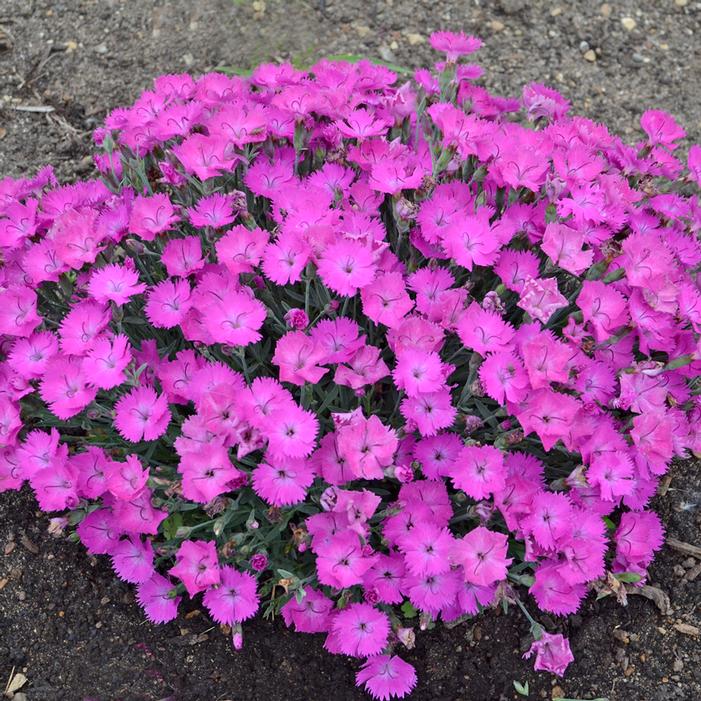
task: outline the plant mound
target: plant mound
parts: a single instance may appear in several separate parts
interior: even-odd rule
[[[520,99],[498,98],[476,83],[482,69],[462,62],[481,42],[463,34],[437,33],[430,39],[446,60],[400,84],[396,70],[368,62],[319,62],[306,72],[284,65],[261,65],[249,77],[164,75],[130,107],[113,111],[95,135],[102,178],[59,187],[49,167],[32,179],[0,181],[0,492],[30,483],[43,510],[61,513],[51,527],[74,532],[90,553],[110,555],[117,576],[132,583],[150,621],[173,620],[184,594],[196,597],[241,646],[241,623],[261,610],[304,632],[325,633],[328,651],[365,659],[356,679],[378,699],[406,695],[416,683],[415,670],[395,653],[413,645],[414,627],[459,621],[493,605],[519,606],[532,623],[537,668],[562,674],[572,657],[566,638],[541,629],[521,599],[528,589],[531,609],[562,615],[577,611],[590,588],[624,598],[626,587],[639,585],[664,536],[661,522],[646,507],[673,458],[700,452],[701,212],[701,148],[692,146],[686,167],[674,155],[684,131],[665,112],[647,111],[641,121],[646,140],[631,146],[590,120],[572,116],[562,95],[537,83],[526,86]]]

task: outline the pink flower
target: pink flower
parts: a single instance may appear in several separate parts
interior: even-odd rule
[[[196,227],[206,227],[221,228],[230,224],[234,221],[236,217],[233,204],[233,199],[230,195],[226,195],[219,193],[201,198],[194,207],[189,208],[187,211],[191,224]]]
[[[277,341],[272,361],[280,370],[280,380],[290,382],[297,385],[303,385],[307,382],[314,384],[318,382],[329,370],[319,367],[318,363],[323,362],[324,354],[322,349],[317,346],[313,338],[300,331],[289,331]]]
[[[359,335],[360,331],[358,324],[354,321],[345,317],[338,317],[332,320],[324,320],[315,325],[310,331],[310,335],[319,348],[323,349],[324,364],[340,363],[349,361],[360,348],[364,347],[364,337]]]
[[[363,304],[363,310],[367,317],[376,323],[393,328],[399,325],[406,314],[410,312],[414,305],[406,291],[406,285],[401,274],[397,272],[391,272],[378,275],[375,280],[361,289],[361,297]]]
[[[260,330],[265,320],[267,313],[265,306],[248,291],[244,289],[239,292],[229,292],[225,294],[207,310],[203,323],[214,341],[231,346],[246,346],[256,342],[261,338]]]
[[[389,124],[372,113],[365,109],[355,109],[342,119],[335,122],[335,125],[341,134],[347,138],[354,138],[360,141],[376,136],[380,136],[385,134]]]
[[[385,614],[369,604],[363,603],[354,603],[337,612],[331,619],[331,628],[326,641],[325,646],[333,651],[357,657],[366,657],[380,653],[387,643],[390,629],[389,620]]]
[[[57,337],[51,331],[36,332],[27,338],[18,338],[12,346],[7,358],[8,365],[16,372],[27,379],[33,379],[41,377],[45,371],[49,360],[57,354],[59,349]]]
[[[153,241],[156,236],[172,228],[179,219],[167,194],[160,193],[150,196],[137,196],[134,201],[129,221],[129,231],[139,236],[145,241]]]
[[[541,609],[560,615],[575,613],[578,609],[586,593],[586,588],[584,584],[570,584],[562,577],[557,564],[541,564],[535,572],[535,581],[529,590]]]
[[[277,506],[286,506],[304,501],[308,487],[313,483],[314,473],[306,459],[299,458],[267,457],[253,472],[253,487],[255,492],[268,503]]]
[[[234,467],[229,458],[228,450],[223,446],[217,443],[211,443],[199,449],[189,453],[181,460],[177,470],[183,475],[182,488],[185,498],[204,504],[208,503],[219,495],[231,490],[231,483],[243,474]]]
[[[477,303],[473,302],[459,319],[457,331],[460,339],[466,347],[486,356],[487,352],[509,351],[514,334],[514,328],[502,319],[500,315],[482,309]]]
[[[453,549],[453,560],[463,567],[465,580],[480,586],[486,586],[505,579],[508,565],[513,561],[506,557],[507,547],[507,537],[503,534],[494,532],[480,526],[475,528],[461,539],[457,540]]]
[[[180,579],[191,597],[213,585],[220,584],[221,578],[215,541],[197,541],[187,540],[181,544],[176,555],[176,565],[169,570],[169,574]]]
[[[146,296],[146,304],[144,310],[149,321],[157,328],[172,328],[178,326],[184,319],[192,304],[190,284],[185,280],[165,280],[150,289]]]
[[[318,262],[318,273],[326,285],[332,290],[342,296],[346,297],[353,296],[359,289],[369,284],[374,278],[376,269],[373,259],[372,251],[362,243],[349,240],[340,240],[326,247],[323,258]]]
[[[300,599],[294,596],[280,609],[285,623],[289,628],[293,625],[298,632],[313,633],[328,632],[330,620],[334,602],[322,593],[306,585],[302,591],[303,595]]]
[[[179,239],[171,239],[164,248],[161,257],[161,261],[165,266],[169,276],[176,276],[185,277],[203,268],[206,262],[202,259],[202,252],[201,243],[199,237],[190,236]]]
[[[499,450],[491,446],[481,446],[469,445],[463,447],[451,470],[451,477],[456,489],[460,489],[476,500],[484,499],[502,490],[505,486],[506,470],[504,464],[504,454]]]
[[[266,419],[261,422],[261,430],[268,440],[268,452],[276,458],[281,457],[300,458],[308,456],[314,449],[319,429],[319,420],[313,412],[305,410],[294,404],[280,410],[272,411]]]
[[[101,389],[111,389],[123,383],[126,378],[124,371],[133,358],[127,336],[121,334],[110,338],[101,335],[93,343],[91,349],[83,359],[82,365],[84,371],[90,379],[92,384]]]
[[[518,305],[541,323],[546,324],[557,310],[567,306],[567,299],[559,292],[557,281],[554,277],[542,279],[529,277],[525,281],[522,288]]]
[[[115,264],[110,264],[93,272],[88,283],[88,290],[92,298],[99,303],[106,304],[109,300],[120,306],[127,303],[133,296],[143,293],[146,289],[146,285],[139,283],[138,273],[129,265],[122,266]]]
[[[401,402],[400,409],[403,416],[409,421],[413,422],[422,436],[434,436],[441,430],[452,426],[457,412],[452,403],[449,390],[440,390],[436,392],[420,394],[416,397],[408,397]]]
[[[262,259],[262,270],[267,278],[280,285],[297,282],[301,279],[301,274],[310,258],[311,250],[308,244],[299,236],[293,233],[287,234],[283,232],[274,243],[268,243],[264,249]]]
[[[114,570],[122,580],[136,584],[141,584],[151,579],[155,572],[153,562],[153,549],[150,540],[142,540],[134,535],[119,541],[110,552]]]
[[[151,387],[145,386],[133,388],[130,393],[122,397],[115,405],[115,414],[114,425],[124,438],[134,443],[144,440],[149,441],[157,439],[165,433],[171,420],[171,416],[165,396],[157,394]]]
[[[399,540],[399,549],[403,553],[407,569],[413,574],[419,576],[441,574],[451,569],[449,557],[453,549],[455,540],[447,528],[442,528],[429,522],[419,524],[408,534]]]
[[[94,339],[105,329],[111,318],[109,309],[98,303],[87,301],[75,305],[72,309],[64,318],[60,325],[59,332],[61,349],[65,354],[84,355],[93,347]]]
[[[309,319],[304,309],[292,308],[284,315],[284,320],[291,329],[300,330],[304,330],[309,324]]]
[[[529,385],[528,376],[520,358],[513,353],[507,352],[499,352],[495,353],[489,353],[479,369],[479,376],[481,384],[486,394],[499,403],[503,405],[506,400],[517,403],[525,398]]]
[[[686,133],[682,127],[678,125],[671,115],[661,110],[647,110],[643,114],[640,120],[641,127],[648,137],[650,145],[662,145],[672,150],[678,146],[674,142],[685,137]]]
[[[356,675],[356,686],[363,684],[372,697],[381,701],[386,701],[394,697],[403,698],[414,689],[417,679],[415,669],[410,665],[397,656],[381,655],[376,655],[368,658]]]
[[[355,390],[360,390],[367,385],[372,385],[390,374],[389,368],[380,356],[380,349],[375,346],[364,346],[355,352],[353,356],[344,364],[338,366],[333,379],[337,384],[348,386]]]
[[[406,392],[407,396],[414,397],[438,391],[443,388],[450,366],[446,366],[442,363],[438,353],[425,351],[417,349],[407,349],[398,352],[396,365],[392,375],[397,388]]]
[[[535,652],[536,656],[534,667],[535,670],[541,670],[553,673],[559,676],[563,676],[567,666],[575,659],[570,648],[569,641],[560,634],[551,634],[546,632],[542,632],[540,638],[534,641],[529,650],[522,656],[529,659]]]
[[[139,584],[137,588],[137,600],[144,610],[148,619],[155,623],[166,623],[176,618],[178,607],[181,601],[181,597],[170,594],[174,589],[174,585],[166,578],[154,572],[151,578]]]
[[[241,224],[230,229],[216,242],[215,246],[218,260],[225,265],[232,274],[251,272],[260,262],[269,241],[269,234],[259,228],[250,229]],[[273,265],[272,260],[268,265]]]
[[[39,388],[39,393],[42,399],[48,404],[51,411],[60,419],[65,420],[77,414],[95,399],[97,392],[96,388],[89,386],[89,379],[79,358],[72,356],[65,357],[57,356],[47,363],[46,370]]]
[[[383,425],[379,418],[374,415],[367,419],[360,415],[354,417],[351,422],[338,430],[337,442],[339,453],[346,461],[350,469],[356,476],[366,479],[377,479],[383,476],[383,469],[392,464],[392,460],[398,444],[398,440],[394,431]]]
[[[125,462],[110,461],[105,464],[105,487],[118,499],[127,501],[136,497],[144,490],[149,476],[148,468],[144,469],[137,455],[133,454],[126,456]]]
[[[212,617],[217,623],[231,625],[239,623],[252,617],[258,609],[259,605],[256,579],[248,573],[238,571],[233,567],[225,566],[220,568],[220,582],[207,589],[203,597],[203,602]]]
[[[316,563],[318,579],[320,583],[339,589],[362,583],[364,575],[374,565],[374,558],[365,556],[358,534],[349,530],[344,530],[332,535],[323,543],[316,547],[317,559]]]
[[[554,549],[571,533],[573,512],[571,502],[565,494],[549,492],[541,492],[532,499],[530,513],[522,522],[522,526],[526,532],[532,534],[538,544],[544,549]]]
[[[439,31],[431,34],[430,39],[430,44],[435,50],[446,54],[447,61],[455,63],[459,57],[473,53],[482,47],[482,41],[476,37],[462,33],[458,33],[443,31]]]

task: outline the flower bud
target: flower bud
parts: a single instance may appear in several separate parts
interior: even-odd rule
[[[309,324],[309,319],[306,313],[303,309],[296,308],[292,308],[285,314],[284,319],[288,326],[293,329],[302,330],[306,328]]]

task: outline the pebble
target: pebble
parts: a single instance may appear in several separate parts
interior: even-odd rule
[[[601,5],[600,10],[601,15],[607,18],[611,15],[611,10],[612,12],[611,6],[607,3],[605,3]]]
[[[688,0],[675,0],[675,5],[677,5],[679,7],[683,7],[687,6],[688,2]]]
[[[622,17],[621,22],[622,26],[628,31],[632,31],[637,25],[636,20],[631,17]]]
[[[410,45],[414,46],[420,44],[425,43],[426,39],[423,35],[416,33],[407,33],[407,39]]]
[[[497,20],[494,20],[489,23],[490,28],[495,32],[499,32],[504,30],[505,26],[501,21]]]
[[[99,54],[106,54],[108,51],[106,44],[102,43],[94,47],[95,52]]]
[[[595,62],[597,58],[596,53],[592,50],[590,49],[584,53],[584,59],[588,61],[589,62]]]
[[[673,663],[673,670],[676,672],[682,671],[684,666],[684,664],[682,660],[676,657]]]

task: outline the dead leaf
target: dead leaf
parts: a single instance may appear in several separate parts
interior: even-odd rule
[[[11,108],[18,111],[33,113],[50,113],[55,111],[54,107],[47,105],[16,105]]]
[[[16,674],[12,674],[7,684],[5,691],[5,695],[11,698],[12,695],[20,689],[26,684],[28,680],[26,676],[20,672]]]
[[[668,537],[666,542],[669,547],[677,551],[695,558],[701,560],[701,547],[696,546],[679,540],[674,538]]]
[[[0,591],[6,586],[9,580],[7,578],[4,578],[0,579]]]
[[[11,554],[14,550],[17,544],[13,541],[11,541],[7,543],[6,544],[4,548],[4,553],[6,556]]]
[[[39,549],[24,533],[20,539],[21,544],[31,553],[35,555],[39,553]]]
[[[7,132],[6,128],[0,127],[0,140],[4,138],[6,136]]]
[[[665,592],[658,588],[650,585],[645,585],[641,587],[628,586],[627,589],[628,594],[641,595],[653,601],[663,615],[666,616],[670,615],[672,611],[671,604],[669,597]]]

